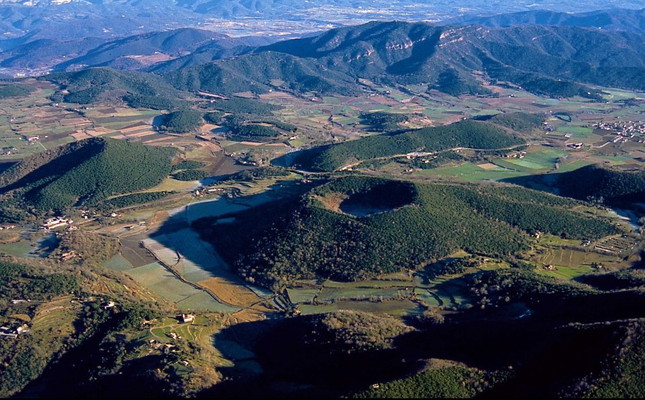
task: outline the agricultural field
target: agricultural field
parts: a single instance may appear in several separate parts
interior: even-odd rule
[[[241,196],[231,198],[219,195],[213,199],[195,202],[193,198],[181,200],[188,206],[178,206],[168,211],[153,211],[159,207],[153,205],[119,215],[119,220],[130,220],[137,218],[145,224],[137,228],[121,229],[122,224],[98,229],[112,235],[119,235],[121,244],[120,252],[103,265],[109,269],[124,272],[153,293],[170,301],[183,310],[194,310],[228,312],[247,310],[256,315],[273,311],[265,300],[273,294],[263,289],[251,287],[230,270],[229,266],[217,255],[211,245],[202,241],[198,234],[188,227],[192,221],[207,216],[216,216],[252,207],[281,197],[286,193],[299,189],[293,185],[293,175],[282,181],[270,179],[249,183],[231,183],[219,185],[229,191],[235,188]]]
[[[71,296],[65,296],[40,305],[36,309],[34,318],[31,321],[32,330],[37,333],[54,333],[58,336],[66,337],[72,335],[76,330],[74,323],[78,316],[78,312],[80,308],[80,303]]]
[[[487,270],[503,268],[503,264],[498,263],[493,260],[489,260],[478,268],[471,268],[464,273],[439,276],[430,280],[424,277],[423,271],[388,274],[377,279],[355,282],[342,282],[327,280],[319,284],[312,281],[303,281],[286,290],[290,300],[303,315],[342,310],[353,310],[387,314],[395,316],[418,315],[428,308],[435,307],[440,307],[447,312],[469,306],[468,292],[463,281],[463,276],[480,270]],[[461,257],[468,257],[467,253],[460,252],[454,256]]]
[[[58,240],[54,234],[35,231],[24,232],[14,241],[10,241],[7,243],[0,243],[0,253],[3,253],[17,257],[38,258],[45,258],[58,246]]]
[[[217,311],[224,312],[234,312],[239,310],[221,303],[194,287],[178,279],[170,272],[159,263],[154,263],[128,270],[125,272],[133,278],[144,287],[156,294],[176,304],[178,308],[186,310]]]

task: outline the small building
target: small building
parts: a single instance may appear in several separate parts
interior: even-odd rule
[[[73,220],[63,216],[64,217],[55,217],[47,219],[43,225],[41,226],[45,229],[53,229],[71,224],[73,223]]]
[[[190,323],[194,322],[195,318],[195,315],[191,314],[181,314],[181,316],[180,320],[184,323]]]
[[[67,261],[76,257],[77,255],[75,251],[73,249],[72,251],[66,252],[63,253],[60,258],[61,261]]]
[[[107,301],[101,305],[105,310],[115,307],[116,303],[113,301]]]
[[[567,144],[567,147],[573,149],[579,149],[583,147],[584,143],[580,142],[576,143],[571,143]]]

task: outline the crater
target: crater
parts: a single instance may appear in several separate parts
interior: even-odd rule
[[[412,203],[416,197],[416,190],[414,185],[405,182],[389,181],[372,187],[364,191],[355,193],[349,195],[341,201],[338,208],[341,212],[359,217],[366,217],[386,212],[390,212],[404,206]]]

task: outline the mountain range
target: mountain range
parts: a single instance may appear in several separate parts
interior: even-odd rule
[[[205,90],[218,93],[231,93],[250,89],[260,93],[273,89],[306,92],[356,94],[364,89],[358,78],[389,85],[408,84],[421,84],[453,94],[482,92],[481,81],[473,71],[482,71],[493,81],[513,84],[535,93],[564,97],[576,95],[595,98],[595,91],[579,83],[637,89],[645,89],[645,50],[642,36],[625,32],[609,32],[573,27],[520,26],[505,28],[487,28],[475,26],[443,27],[426,23],[374,22],[358,26],[334,29],[313,37],[284,41],[257,48],[252,53],[166,73],[166,78],[178,88],[186,90]],[[273,85],[276,80],[284,82],[280,85]]]
[[[0,67],[13,75],[41,75],[50,70],[74,70],[85,67],[108,66],[120,69],[144,69],[159,73],[197,65],[249,52],[253,48],[296,37],[316,36],[338,23],[324,24],[325,15],[317,15],[317,33],[302,31],[301,20],[286,34],[279,25],[272,29],[270,20],[287,6],[294,6],[292,18],[304,7],[313,10],[310,3],[293,4],[286,0],[233,1],[217,2],[220,8],[244,8],[262,14],[232,25],[259,24],[273,34],[250,37],[231,37],[221,33],[227,29],[226,18],[232,21],[237,17],[217,17],[213,1],[193,1],[163,2],[147,0],[136,3],[136,12],[132,8],[135,4],[128,1],[101,1],[39,2],[30,8],[19,2],[0,2],[0,29],[4,30],[4,39],[0,41]],[[464,16],[445,20],[436,24],[447,27],[476,25],[491,28],[543,26],[592,28],[610,32],[628,32],[639,35],[645,33],[645,9],[614,9],[580,13],[536,10],[490,16]],[[365,14],[375,20],[411,20],[410,16],[391,12],[389,7],[382,15]],[[368,7],[361,1],[330,1],[331,8]],[[167,17],[159,23],[141,22],[141,18],[155,20],[163,15]],[[208,10],[208,14],[198,14],[195,10]],[[416,20],[424,20],[427,16],[419,15]],[[216,23],[212,18],[224,18]],[[118,16],[111,15],[122,9]],[[473,38],[463,38],[471,43]],[[364,21],[364,16],[355,20]],[[324,13],[322,8],[316,12]]]
[[[230,45],[236,41],[223,38],[208,41],[201,49],[206,55],[202,61],[193,55],[152,65],[149,69],[157,73],[146,78],[144,73],[136,75],[147,81],[165,82],[180,90],[189,91],[201,90],[223,94],[250,91],[260,93],[276,90],[307,93],[356,95],[373,89],[366,86],[362,79],[389,86],[418,84],[454,95],[465,93],[486,94],[485,81],[518,87],[533,93],[557,97],[580,96],[597,99],[599,92],[587,85],[616,87],[641,90],[645,89],[645,49],[642,36],[632,33],[563,26],[518,26],[503,28],[490,28],[478,26],[440,26],[428,23],[386,22],[372,22],[363,25],[333,29],[312,37],[288,40],[254,48]],[[122,68],[139,65],[136,58],[125,56],[127,47],[136,48],[139,44],[152,49],[182,51],[175,38],[182,35],[198,42],[211,37],[205,32],[193,30],[147,36],[130,41],[107,44],[101,50],[62,65],[94,63]],[[78,90],[88,90],[87,84],[76,85],[74,75],[57,74],[49,78],[67,84],[68,101],[76,95]],[[239,52],[237,56],[200,64],[215,55],[204,50],[219,47],[222,54]],[[108,85],[94,86],[92,97],[98,97],[100,91],[113,89]],[[101,74],[112,74],[108,69]]]

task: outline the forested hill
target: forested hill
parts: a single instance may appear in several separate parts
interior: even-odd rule
[[[212,41],[224,41],[231,38],[225,35],[205,30],[187,28],[169,31],[148,33],[119,39],[107,42],[93,49],[83,56],[66,61],[56,66],[55,70],[65,70],[70,67],[79,68],[89,66],[111,66],[123,69],[136,69],[144,67],[148,64],[152,64],[164,57],[173,58],[192,52],[203,45]],[[156,60],[145,61],[142,57],[156,55]]]
[[[584,215],[571,209],[581,204],[575,201],[518,187],[481,186],[460,184],[420,184],[354,176],[335,180],[312,190],[301,198],[281,201],[234,214],[234,223],[214,224],[212,219],[199,220],[195,225],[204,238],[212,242],[225,258],[249,281],[279,290],[294,279],[329,278],[339,280],[360,280],[406,268],[414,268],[430,261],[440,259],[460,249],[474,253],[502,256],[527,248],[529,232],[541,231],[573,238],[597,238],[620,231],[608,221]]]
[[[73,103],[86,104],[102,101],[115,102],[125,101],[132,107],[144,107],[154,109],[172,109],[182,104],[182,98],[186,96],[166,82],[162,77],[152,74],[133,71],[120,71],[109,68],[94,68],[76,72],[54,73],[40,78],[54,83],[60,86],[63,90],[56,92],[51,98],[56,101],[64,101]]]
[[[307,170],[320,171],[333,171],[363,161],[377,158],[403,155],[414,152],[439,152],[451,149],[461,148],[484,149],[507,149],[525,144],[524,140],[497,126],[485,122],[466,120],[452,124],[436,127],[425,128],[392,135],[379,135],[303,151],[293,160],[296,166]]]
[[[62,211],[74,205],[91,205],[110,196],[145,189],[160,183],[171,171],[171,161],[176,149],[169,148],[153,147],[111,139],[93,138],[66,145],[58,149],[49,151],[29,157],[0,174],[0,194],[3,198],[1,213],[8,214],[16,210],[23,210],[32,207],[40,211]]]
[[[554,174],[548,174],[514,178],[510,178],[506,181],[529,187],[542,188],[549,188],[564,196],[585,200],[591,200],[605,202],[609,204],[638,202],[642,203],[645,198],[645,171],[641,168],[634,170],[620,170],[597,165],[590,165],[572,171]]]

